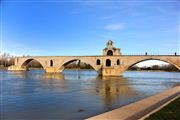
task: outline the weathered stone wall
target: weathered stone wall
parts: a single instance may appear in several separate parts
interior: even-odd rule
[[[117,56],[48,56],[24,57],[20,57],[16,58],[14,66],[9,67],[9,70],[26,70],[25,68],[28,63],[32,60],[36,60],[37,61],[42,65],[46,72],[54,72],[52,73],[58,72],[62,72],[64,69],[64,65],[65,65],[70,62],[77,60],[79,60],[83,62],[91,65],[98,73],[103,75],[104,76],[119,76],[123,74],[129,67],[137,63],[148,60],[158,60],[166,62],[171,64],[178,68],[180,71],[180,56],[167,56],[163,55],[159,56],[128,56],[121,55]],[[106,65],[106,61],[108,58],[111,62],[111,66],[107,67]],[[100,65],[98,65],[96,64],[98,59],[100,60]],[[117,61],[118,59],[120,62],[120,64],[118,66]],[[50,62],[52,59],[53,64],[52,67]]]

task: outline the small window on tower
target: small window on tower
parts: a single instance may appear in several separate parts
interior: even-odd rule
[[[120,65],[120,60],[118,58],[117,62],[117,65]]]
[[[107,53],[108,56],[112,56],[113,54],[112,50],[108,50]]]

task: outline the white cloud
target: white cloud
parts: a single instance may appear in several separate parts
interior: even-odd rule
[[[114,24],[109,24],[104,27],[106,30],[119,30],[124,28],[125,26],[125,24],[121,23],[116,23]]]

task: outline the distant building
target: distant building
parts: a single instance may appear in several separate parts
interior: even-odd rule
[[[111,40],[109,40],[106,45],[106,47],[107,48],[103,49],[103,55],[106,56],[120,55],[121,55],[121,49],[119,48],[117,48],[114,46],[114,42]]]

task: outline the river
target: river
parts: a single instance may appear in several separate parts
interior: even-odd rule
[[[180,72],[137,72],[133,71],[125,72],[122,77],[99,77],[95,71],[83,70],[66,70],[61,74],[48,74],[41,70],[32,70],[25,72],[16,72],[0,71],[1,99],[0,108],[1,106],[1,116],[3,120],[53,120],[58,120],[62,119],[69,120],[84,119],[126,105],[139,100],[166,90],[178,85],[180,85]]]

